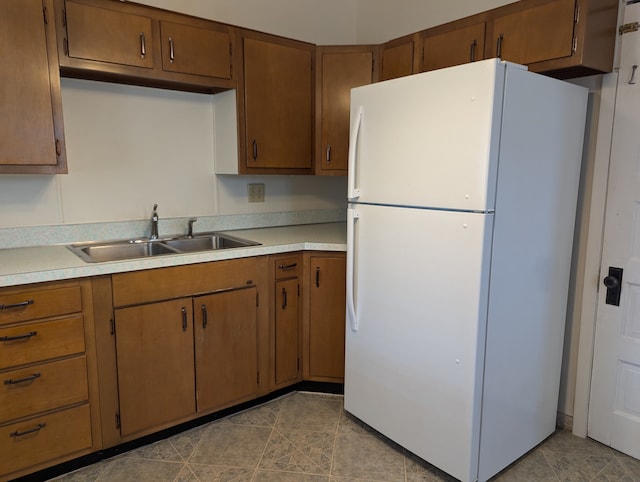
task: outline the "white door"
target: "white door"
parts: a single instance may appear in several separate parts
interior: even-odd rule
[[[588,436],[636,458],[640,458],[640,72],[636,72],[632,81],[633,65],[640,66],[640,31],[623,36],[611,156],[601,274],[602,279],[608,276],[610,267],[623,269],[619,305],[607,304],[607,292],[615,299],[615,290],[608,290],[601,281],[598,304],[588,426]],[[640,20],[640,4],[627,5],[625,23]],[[614,284],[615,274],[607,280]]]

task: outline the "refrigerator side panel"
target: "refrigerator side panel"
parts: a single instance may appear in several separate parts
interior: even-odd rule
[[[360,191],[357,202],[481,211],[493,210],[494,204],[498,130],[492,127],[500,125],[502,86],[505,66],[492,59],[377,83],[352,89],[351,98],[351,115],[352,129],[350,139],[355,164],[349,168],[350,185]]]
[[[353,285],[354,309],[357,323],[346,322],[345,409],[372,427],[432,464],[464,481],[474,480],[477,474],[483,354],[488,293],[488,271],[493,215],[351,204],[349,219],[354,221],[353,248],[348,259],[354,262]]]
[[[486,480],[549,436],[555,428],[577,195],[581,165],[587,96],[584,88],[531,73],[507,69],[498,178],[489,301],[481,436],[479,480]]]

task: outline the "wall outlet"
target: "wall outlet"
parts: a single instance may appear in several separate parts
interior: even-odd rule
[[[264,202],[265,188],[264,183],[248,183],[247,186],[247,192],[248,202],[252,203],[255,202]]]

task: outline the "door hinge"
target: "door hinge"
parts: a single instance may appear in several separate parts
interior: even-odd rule
[[[119,412],[116,412],[115,417],[116,428],[119,429],[121,428],[121,420]]]
[[[111,318],[110,321],[110,333],[111,335],[115,335],[115,322],[113,318]]]
[[[48,23],[48,11],[46,6],[43,6],[43,16],[45,25],[49,24]]]
[[[63,9],[62,12],[62,17],[63,25],[66,29],[67,25],[67,18],[66,9]]]
[[[576,23],[577,24],[579,22],[580,8],[579,4],[576,4],[574,12],[574,23]]]
[[[56,138],[55,141],[55,150],[57,157],[60,157],[62,153],[62,146],[60,140]]]
[[[574,53],[577,51],[578,43],[577,36],[575,36],[573,37],[572,48],[572,53]]]
[[[69,50],[68,41],[66,37],[63,40],[63,48],[65,55],[69,56]]]
[[[640,28],[640,23],[638,22],[633,22],[625,24],[624,24],[619,27],[619,33],[620,35],[624,34],[638,31]]]

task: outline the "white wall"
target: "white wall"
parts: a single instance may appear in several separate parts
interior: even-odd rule
[[[515,0],[403,0],[399,1],[379,0],[355,0],[357,5],[356,12],[356,36],[358,43],[381,43],[408,34],[511,3]]]
[[[355,32],[356,18],[355,0],[214,0],[136,0],[139,3],[189,14],[234,25],[322,45],[329,44],[356,44]]]

